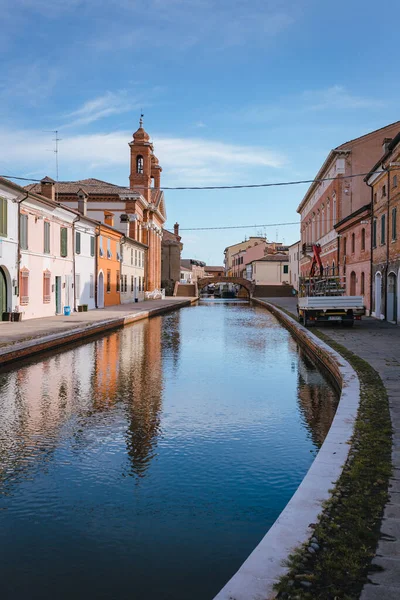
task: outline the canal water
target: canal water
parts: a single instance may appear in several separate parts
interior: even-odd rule
[[[89,598],[124,600],[211,600],[266,533],[302,480],[329,428],[338,402],[337,391],[271,314],[246,302],[203,300],[199,305],[141,322],[101,338],[0,373],[0,575],[2,599],[85,600]]]

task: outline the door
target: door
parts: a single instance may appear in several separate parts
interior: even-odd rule
[[[394,273],[390,273],[388,277],[387,298],[387,320],[397,322],[397,313],[396,315],[397,309],[397,278]]]
[[[354,271],[351,272],[350,281],[350,296],[355,296],[356,294],[356,275]]]
[[[100,272],[98,278],[98,308],[104,308],[104,277],[103,272]]]
[[[5,275],[4,271],[0,267],[0,320],[1,318],[2,313],[7,311],[7,284]]]
[[[138,294],[137,289],[138,289],[137,282],[137,277],[134,277],[134,299],[138,298]]]
[[[55,280],[55,294],[56,310],[56,314],[60,314],[61,312],[61,277],[56,275]]]
[[[376,318],[380,319],[381,317],[381,274],[377,273],[375,277],[375,314]]]

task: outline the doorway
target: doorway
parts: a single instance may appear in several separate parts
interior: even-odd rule
[[[388,277],[387,292],[387,320],[393,322],[397,322],[397,278],[395,273],[391,272]]]
[[[381,275],[380,273],[376,273],[375,278],[375,314],[376,318],[380,319],[381,317]]]
[[[2,268],[0,268],[0,319],[3,312],[7,312],[7,282],[5,274]]]
[[[102,270],[99,274],[98,279],[98,300],[97,305],[98,303],[98,308],[104,308],[104,276]]]
[[[56,314],[61,314],[61,276],[56,276],[55,279],[55,296],[56,310]]]

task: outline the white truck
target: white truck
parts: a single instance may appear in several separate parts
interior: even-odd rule
[[[306,326],[323,322],[338,322],[347,327],[352,327],[355,320],[360,320],[365,313],[364,301],[362,296],[330,295],[318,295],[314,296],[309,296],[299,297],[297,307],[299,321]]]

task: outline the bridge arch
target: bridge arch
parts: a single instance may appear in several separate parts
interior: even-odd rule
[[[252,297],[254,292],[254,284],[250,281],[246,279],[238,277],[220,276],[213,277],[206,277],[197,279],[197,283],[199,294],[202,289],[210,284],[225,283],[230,283],[235,285],[239,285],[246,289],[249,293],[249,297]]]

